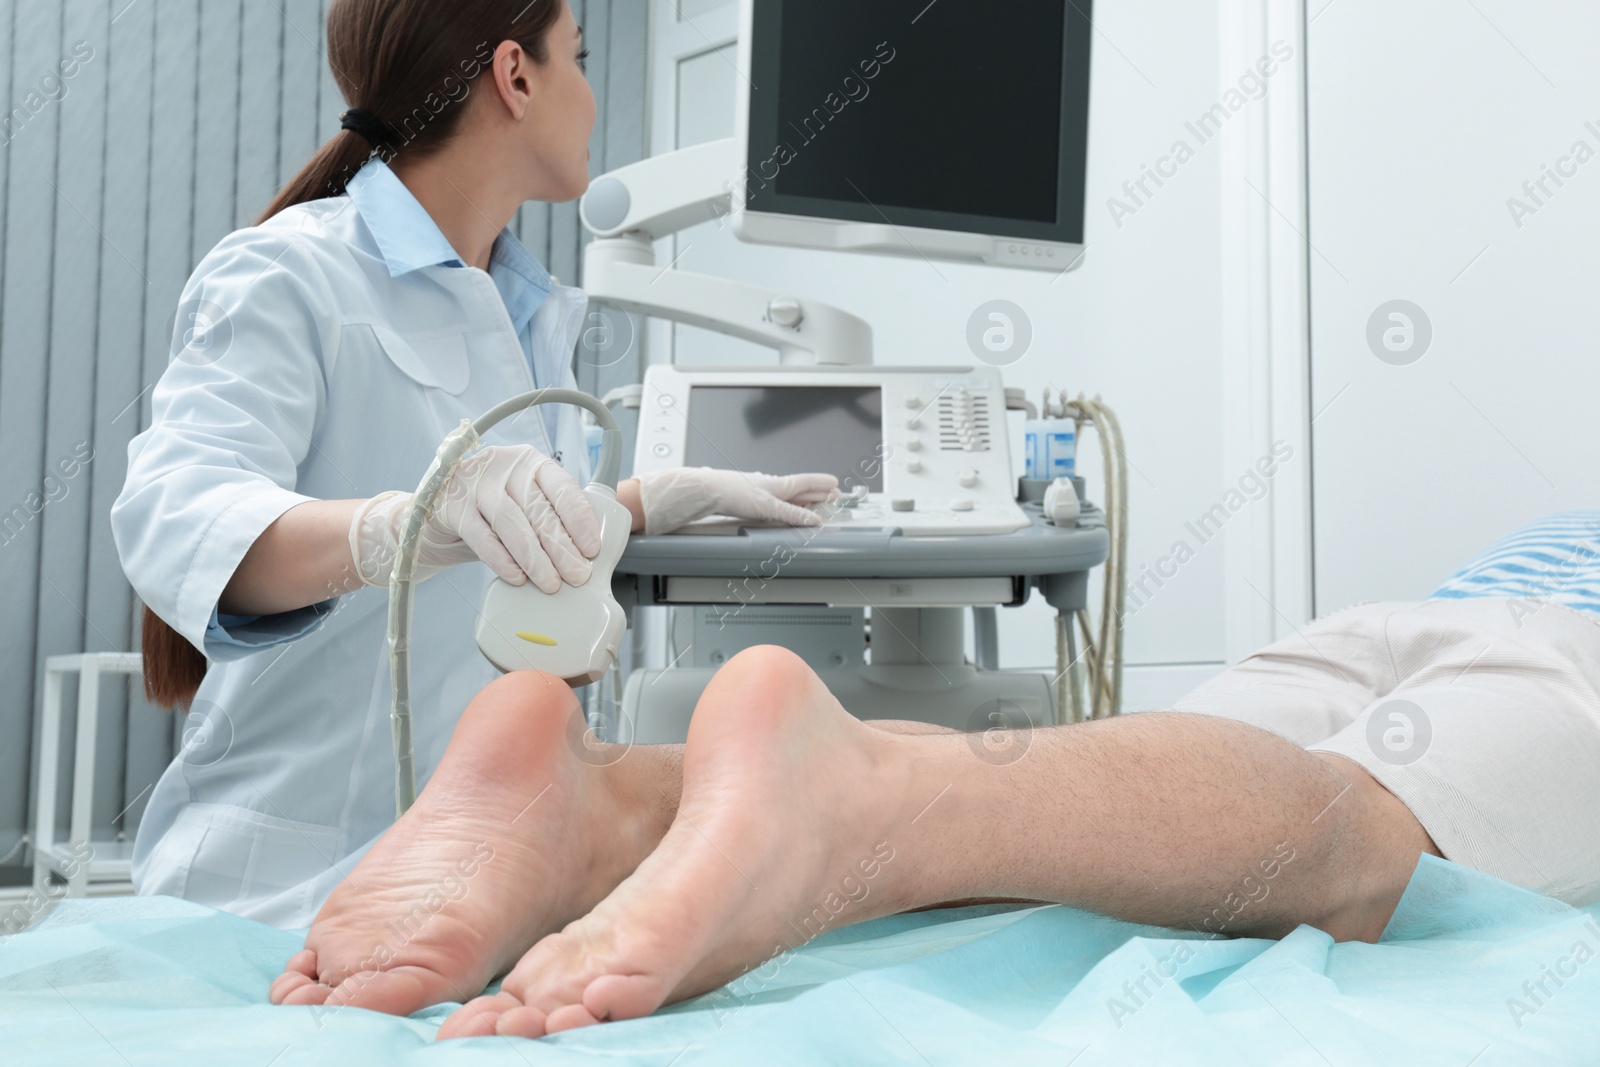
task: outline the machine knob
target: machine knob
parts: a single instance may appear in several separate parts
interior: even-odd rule
[[[959,476],[959,482],[962,487],[967,488],[972,488],[976,486],[979,480],[979,471],[970,468],[962,471]]]
[[[779,297],[771,301],[767,310],[769,319],[775,324],[782,327],[793,328],[798,327],[805,318],[803,307],[798,300],[786,297]]]
[[[922,441],[918,438],[912,437],[905,442],[905,447],[908,451],[915,452],[921,451],[923,447]]]
[[[913,415],[906,420],[906,426],[908,429],[915,430],[920,429],[922,422],[920,418]]]
[[[905,405],[908,409],[919,410],[923,407],[923,402],[921,397],[915,394],[910,394],[905,399]]]
[[[920,459],[912,458],[906,461],[905,467],[908,472],[914,474],[920,473],[923,469],[923,464]]]
[[[908,512],[913,512],[915,509],[915,500],[910,498],[900,498],[892,500],[891,505],[892,511],[901,513]]]
[[[951,507],[954,512],[969,512],[973,511],[975,506],[973,500],[968,498],[957,498],[951,502]]]

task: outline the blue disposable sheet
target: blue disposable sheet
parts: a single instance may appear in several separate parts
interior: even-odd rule
[[[0,1065],[213,1064],[289,1067],[298,1064],[560,1065],[565,1064],[747,1065],[856,1063],[1073,1065],[1143,1063],[1307,1064],[1311,1065],[1575,1063],[1600,1062],[1600,906],[1578,909],[1425,856],[1381,944],[1338,944],[1307,926],[1280,940],[1213,940],[1126,924],[1063,907],[977,908],[899,916],[832,932],[722,990],[644,1019],[571,1032],[537,1042],[490,1038],[436,1044],[431,1040],[447,1006],[404,1020],[351,1009],[275,1008],[266,1003],[266,988],[302,938],[190,904],[161,898],[67,902],[35,929],[0,942]]]

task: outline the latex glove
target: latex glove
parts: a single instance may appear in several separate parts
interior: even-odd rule
[[[488,447],[466,458],[446,483],[422,529],[416,574],[418,582],[456,564],[482,560],[505,582],[519,586],[530,580],[546,593],[557,593],[563,581],[579,586],[588,580],[601,545],[600,524],[579,483],[551,458],[530,446]],[[350,530],[351,552],[361,578],[369,585],[388,585],[413,494],[389,492],[364,503],[356,512]]]
[[[838,479],[830,474],[803,474],[784,477],[701,468],[682,468],[640,476],[640,496],[646,522],[646,535],[668,534],[698,519],[713,515],[799,526],[820,526],[820,517],[806,508],[838,498]]]

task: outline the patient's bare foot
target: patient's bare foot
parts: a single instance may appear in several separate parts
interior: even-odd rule
[[[664,832],[676,801],[677,749],[637,749],[613,765],[604,748],[584,759],[582,711],[565,683],[531,671],[500,677],[476,696],[459,723],[440,765],[414,807],[379,840],[322,908],[305,943],[270,989],[272,1003],[294,1005],[351,1005],[400,1015],[477,994],[540,937],[586,913],[640,862]]]
[[[684,792],[677,816],[655,853],[589,914],[536,944],[506,978],[501,995],[474,1000],[446,1020],[440,1038],[502,1033],[533,1037],[603,1020],[641,1017],[667,1002],[714,989],[754,965],[829,928],[894,911],[903,905],[891,888],[896,836],[907,830],[911,770],[892,747],[894,737],[851,718],[804,663],[782,649],[760,648],[741,653],[714,677],[694,715],[684,758]]]

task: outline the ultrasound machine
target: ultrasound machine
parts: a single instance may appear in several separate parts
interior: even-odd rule
[[[596,732],[610,741],[682,742],[696,700],[719,665],[751,645],[780,644],[806,659],[848,710],[862,718],[918,720],[971,731],[1037,725],[1114,714],[1121,691],[1117,628],[1125,487],[1116,417],[1098,401],[1047,396],[1043,411],[1005,383],[999,367],[974,358],[964,338],[907,366],[875,364],[870,323],[820,301],[658,264],[654,242],[713,217],[726,219],[743,242],[993,265],[1000,283],[1008,268],[1064,273],[1082,263],[1091,21],[1087,0],[1026,0],[930,8],[926,0],[742,0],[736,137],[656,157],[596,179],[581,208],[595,239],[586,250],[584,284],[596,305],[719,331],[775,350],[771,363],[749,367],[650,365],[642,383],[607,399],[638,409],[635,474],[690,465],[771,474],[834,473],[843,491],[818,528],[764,528],[711,518],[670,536],[633,537],[616,570],[612,590],[632,617],[644,608],[669,608],[669,664],[631,670],[621,694],[591,710]],[[1084,482],[1012,456],[1008,411],[1099,432],[1107,459],[1106,509],[1084,500]],[[1056,610],[1057,672],[1000,670],[995,609],[1020,605],[1037,592]],[[1099,623],[1089,613],[1091,570],[1107,565]],[[973,619],[973,656],[967,656],[967,618]],[[828,135],[804,140],[825,121]]]

